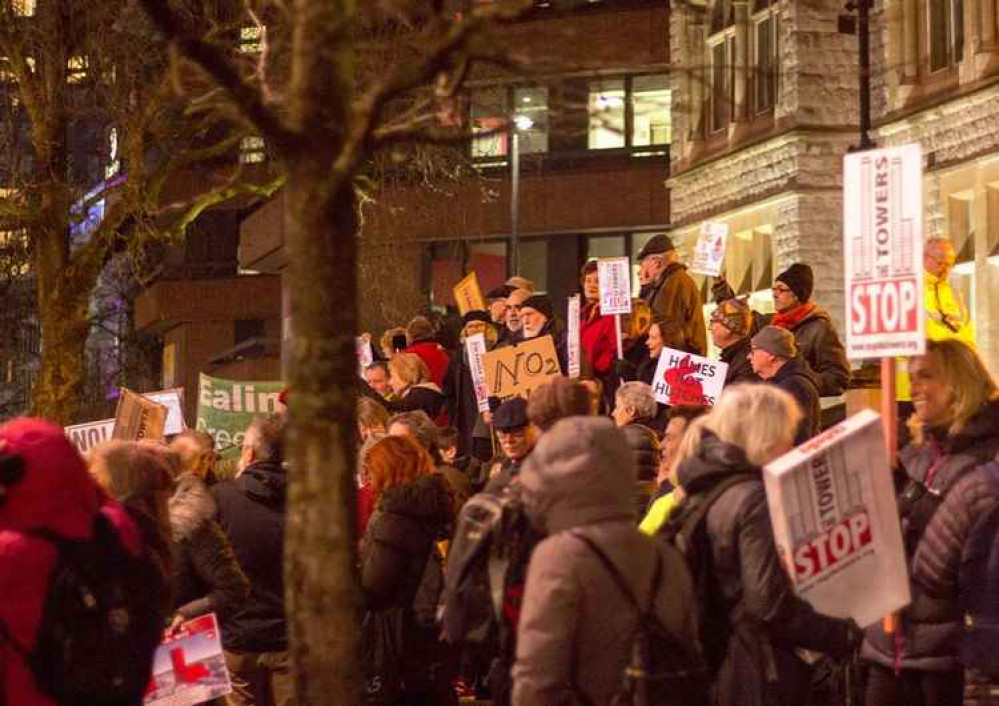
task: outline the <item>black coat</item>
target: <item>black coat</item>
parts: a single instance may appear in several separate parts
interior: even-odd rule
[[[269,652],[287,650],[287,635],[285,615],[283,569],[287,476],[281,465],[270,462],[257,462],[249,466],[234,480],[218,484],[212,489],[218,508],[218,522],[229,539],[240,565],[250,582],[250,593],[240,610],[232,616],[221,620],[222,644],[228,650],[244,652]]]
[[[389,411],[393,413],[400,413],[414,411],[424,411],[431,419],[436,421],[443,409],[445,401],[444,395],[439,387],[433,383],[424,383],[410,387],[400,400],[386,400],[379,398],[379,402]]]
[[[473,434],[479,414],[477,401],[466,349],[462,347],[452,353],[443,384],[443,391],[450,425],[458,429],[457,457],[469,456],[473,449]]]
[[[725,386],[741,382],[759,382],[760,378],[753,370],[749,358],[751,350],[750,338],[746,337],[732,344],[721,351],[720,359],[729,366],[726,375]]]
[[[797,357],[786,362],[769,382],[784,390],[793,396],[804,414],[796,432],[794,442],[796,446],[801,444],[819,433],[821,422],[821,410],[817,380],[804,361]]]
[[[714,485],[732,474],[747,474],[758,477],[735,485],[724,491],[707,513],[706,528],[715,583],[711,588],[707,610],[730,616],[737,608],[742,618],[736,621],[739,627],[729,638],[724,659],[715,681],[716,703],[732,706],[799,706],[807,701],[809,670],[795,655],[795,647],[841,655],[849,654],[852,644],[847,622],[819,614],[806,602],[796,596],[777,554],[761,471],[747,460],[743,451],[708,433],[694,456],[683,462],[678,471],[680,484],[690,499],[709,491]],[[778,697],[768,703],[764,697],[768,664],[776,668]],[[772,662],[766,653],[772,647]]]
[[[215,501],[202,480],[193,474],[185,473],[178,478],[174,492],[169,502],[169,516],[174,544],[174,612],[188,619],[213,612],[221,619],[228,619],[237,611],[249,594],[249,582],[240,568],[230,542],[214,518],[217,510]]]

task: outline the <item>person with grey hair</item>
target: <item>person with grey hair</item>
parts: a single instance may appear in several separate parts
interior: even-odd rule
[[[699,661],[693,587],[678,550],[644,536],[636,529],[629,481],[635,480],[635,467],[622,433],[606,418],[570,417],[555,424],[540,440],[520,474],[521,497],[530,522],[546,534],[530,557],[517,632],[515,663],[512,670],[514,706],[568,703],[562,699],[572,693],[571,703],[609,704],[620,688],[641,620],[653,618],[678,648],[668,657],[678,671]],[[670,681],[678,691],[694,685],[692,679]]]
[[[239,564],[251,584],[249,596],[232,615],[220,614],[219,618],[225,659],[231,675],[233,691],[226,699],[228,706],[249,706],[260,703],[288,706],[294,702],[293,684],[287,650],[288,645],[284,598],[283,563],[287,477],[283,464],[284,456],[285,422],[280,416],[255,418],[245,434],[237,479],[215,485],[212,490],[218,509],[218,522],[231,544]]]
[[[657,415],[658,409],[652,388],[648,383],[633,381],[622,384],[618,389],[615,396],[615,406],[612,415],[617,426],[622,427],[632,423],[641,423],[647,420],[652,421]]]
[[[750,363],[754,371],[761,379],[790,393],[802,410],[803,415],[795,436],[795,444],[799,445],[819,432],[821,413],[819,397],[819,380],[801,357],[793,334],[785,329],[774,326],[766,326],[751,339]]]
[[[615,424],[620,427],[627,441],[637,468],[637,480],[635,491],[636,514],[639,518],[655,490],[653,482],[657,475],[661,445],[659,435],[653,428],[658,409],[651,386],[643,382],[633,381],[622,384],[618,389],[615,396],[615,407],[612,414]]]

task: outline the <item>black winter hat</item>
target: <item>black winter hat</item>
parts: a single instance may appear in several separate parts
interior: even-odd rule
[[[657,234],[650,239],[640,251],[637,258],[639,262],[648,256],[653,255],[660,254],[675,250],[675,246],[670,237],[664,234]]]
[[[489,291],[485,296],[485,300],[506,299],[516,288],[507,284],[502,284]]]
[[[492,321],[488,312],[481,310],[471,310],[466,312],[462,318],[463,327],[474,321],[478,321],[486,323],[491,323]]]
[[[529,422],[527,411],[527,403],[525,399],[519,397],[515,397],[504,402],[492,413],[492,425],[499,431],[503,431],[507,432],[516,430],[527,426]]]
[[[529,308],[534,309],[544,315],[550,320],[554,318],[554,305],[551,299],[548,295],[536,294],[525,300],[521,306],[521,309]]]
[[[775,280],[785,283],[792,291],[801,303],[809,301],[812,295],[814,286],[814,278],[812,270],[808,265],[801,263],[795,263],[786,270],[777,276]]]

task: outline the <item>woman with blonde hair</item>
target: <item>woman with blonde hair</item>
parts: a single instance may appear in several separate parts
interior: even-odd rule
[[[414,353],[398,353],[389,362],[390,384],[396,397],[394,400],[377,399],[389,412],[396,413],[415,411],[419,410],[423,411],[440,426],[446,426],[446,419],[441,415],[445,399],[440,387],[431,381],[429,370],[421,358]],[[367,394],[368,387],[362,386],[365,394],[373,399],[376,393]]]
[[[701,440],[694,453],[679,464],[677,479],[685,494],[675,520],[702,548],[711,567],[709,585],[703,586],[705,654],[713,679],[714,703],[724,706],[797,706],[807,702],[811,670],[797,655],[799,647],[840,657],[850,655],[864,635],[854,622],[821,615],[795,594],[776,551],[761,467],[790,450],[801,412],[790,394],[769,385],[738,384],[726,389],[712,411],[700,422]]]
[[[926,706],[962,703],[964,687],[964,670],[959,658],[958,647],[963,628],[956,577],[971,528],[982,511],[988,486],[977,469],[994,458],[999,450],[999,393],[995,382],[973,349],[959,340],[929,341],[925,355],[909,359],[912,398],[922,443],[909,445],[898,456],[908,478],[899,505],[907,556],[912,565],[911,602],[902,612],[894,634],[887,634],[879,623],[868,630],[862,656],[872,664],[865,703],[890,706],[909,702],[912,694],[918,694]]]

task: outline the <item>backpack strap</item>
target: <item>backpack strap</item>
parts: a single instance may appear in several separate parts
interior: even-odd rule
[[[666,523],[661,532],[667,534],[668,538],[675,538],[678,547],[685,555],[689,550],[694,536],[700,525],[704,522],[709,511],[715,502],[729,489],[740,484],[760,479],[756,474],[741,473],[728,476],[714,485],[705,493],[700,493],[690,496],[691,500],[688,512],[681,515],[677,523]]]
[[[656,557],[657,559],[651,587],[649,606],[646,610],[642,608],[637,598],[631,589],[626,580],[613,562],[593,539],[577,531],[570,531],[570,535],[580,540],[598,558],[621,591],[638,613],[641,618],[645,618],[652,614],[656,595],[661,587],[663,564],[661,556],[657,552]]]

